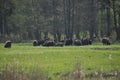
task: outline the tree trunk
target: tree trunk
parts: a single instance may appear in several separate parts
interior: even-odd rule
[[[57,36],[58,41],[62,40],[61,39],[61,32],[60,34],[58,31]]]
[[[107,18],[107,34],[106,34],[109,38],[110,34],[110,24],[111,26],[110,22],[111,24],[110,18],[111,20],[110,15],[110,0],[107,0],[107,7],[106,8],[107,12],[107,16],[106,14]]]
[[[80,39],[79,31],[77,31],[76,34],[76,39]]]
[[[66,38],[68,38],[68,34],[67,21],[67,0],[63,0],[63,5],[64,3],[63,7],[64,5],[64,22],[65,32]]]
[[[101,7],[100,12],[100,36],[103,37],[104,36],[104,32],[103,29],[105,26],[103,18],[104,18],[104,8],[105,7]],[[102,6],[102,4],[100,5]]]
[[[70,36],[71,34],[70,38],[72,39],[73,37],[73,33],[74,21],[74,8],[75,4],[74,0],[72,0],[72,11],[71,16],[72,14],[71,20],[72,18],[71,23],[71,29],[70,34],[71,32]]]
[[[120,26],[117,26],[117,17],[115,4],[115,0],[112,0],[113,7],[114,19],[114,25],[117,37],[116,40],[120,40]],[[120,18],[120,15],[119,16]]]
[[[44,39],[48,39],[48,32],[44,32]]]
[[[35,39],[39,40],[40,39],[39,34],[39,30],[37,29],[34,31]]]
[[[70,31],[70,25],[71,27],[70,22],[71,22],[70,15],[71,15],[70,8],[71,5],[70,0],[68,0],[68,5],[67,8],[68,8],[67,12],[68,10],[67,15],[68,27],[67,25],[68,29],[68,36],[69,40],[71,35],[69,34],[71,34]]]
[[[56,30],[57,29],[56,26],[57,28],[56,23],[56,12],[55,8],[56,8],[55,4],[55,0],[52,0],[52,4],[53,8],[52,6],[53,12],[53,30],[54,40],[57,41]]]
[[[57,36],[55,32],[54,32],[53,36],[54,34],[54,40],[57,41],[58,41],[57,38]]]
[[[118,14],[119,21],[118,22],[120,28],[120,10]]]
[[[5,22],[4,18],[5,19],[3,14],[2,21],[2,35],[5,36],[4,33],[5,35]]]
[[[6,33],[5,28],[6,26],[5,25],[6,21],[5,23],[6,19],[5,14],[5,2],[6,4],[5,0],[2,0],[1,8],[2,6],[1,15],[1,22],[2,20],[1,24],[2,28],[2,32],[1,32],[3,37],[4,35],[5,37],[5,31]]]
[[[72,39],[73,37],[73,33],[74,19],[74,2],[72,1],[71,3],[71,0],[65,0],[64,3],[64,8],[65,22],[65,28],[66,38],[68,39]]]
[[[90,4],[91,8],[90,8],[92,12],[90,14],[90,39],[92,39],[93,41],[94,37],[95,30],[96,22],[96,14],[97,16],[96,9],[96,5],[94,4],[96,4],[95,0],[91,0]]]

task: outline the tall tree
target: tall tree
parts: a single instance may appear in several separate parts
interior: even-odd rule
[[[68,39],[72,39],[73,38],[73,34],[74,20],[74,0],[65,0],[64,3],[64,9],[65,23],[65,28],[66,38]]]
[[[12,14],[14,9],[14,5],[11,0],[1,0],[0,3],[0,27],[1,25],[0,30],[0,34],[4,36],[6,36],[4,35],[9,33],[9,31],[7,25],[7,21],[9,16],[11,16],[11,14]]]
[[[100,17],[101,21],[100,19],[101,23],[99,25],[102,27],[100,28],[99,28],[101,32],[101,36],[104,36],[105,35],[109,37],[111,35],[110,31],[111,33],[111,26],[112,28],[111,24],[112,26],[111,12],[111,1],[109,0],[99,0],[98,3],[99,1],[99,5]]]
[[[110,31],[111,19],[110,6],[110,0],[106,0],[106,5],[107,17],[107,34],[106,34],[109,38],[110,34]]]
[[[90,9],[89,16],[90,20],[89,18],[90,22],[89,26],[90,24],[89,30],[90,34],[90,38],[93,40],[94,39],[94,35],[96,30],[97,23],[96,19],[97,21],[97,1],[95,0],[90,0]]]
[[[116,4],[115,4],[116,0],[112,0],[112,3],[113,4],[112,7],[113,7],[113,15],[114,15],[114,27],[117,35],[117,38],[115,39],[120,40],[120,25],[116,25],[119,24],[119,22],[117,22],[118,19],[117,19],[117,12],[118,12],[119,18],[120,18],[120,10],[119,10],[119,7],[118,7],[118,11],[117,11],[117,9],[116,9]],[[120,6],[119,4],[118,6]]]

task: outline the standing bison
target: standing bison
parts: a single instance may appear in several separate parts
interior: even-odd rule
[[[63,47],[64,45],[64,43],[62,42],[58,42],[54,45],[56,46]]]
[[[40,39],[42,40],[37,40],[38,42],[38,46],[43,45],[45,41],[46,40],[44,40]]]
[[[74,41],[74,45],[77,46],[81,46],[82,45],[81,40],[77,39],[75,40]]]
[[[110,45],[111,44],[109,38],[105,37],[102,39],[103,46],[104,45]]]
[[[6,41],[4,47],[7,48],[11,48],[11,41]]]
[[[83,38],[82,41],[82,45],[91,45],[92,44],[92,40],[88,38]]]
[[[46,41],[44,40],[34,40],[33,42],[33,46],[37,46],[44,45],[42,44]]]
[[[72,45],[73,44],[73,40],[71,39],[66,39],[65,44],[67,46]]]
[[[33,46],[38,46],[38,41],[36,40],[33,41]]]
[[[43,45],[43,46],[47,46],[47,47],[51,46],[55,46],[55,42],[52,40],[46,40]]]

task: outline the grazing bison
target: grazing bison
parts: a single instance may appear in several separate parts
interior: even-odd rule
[[[71,39],[66,39],[65,44],[67,46],[72,45],[73,44],[73,40]]]
[[[92,40],[87,38],[83,38],[82,41],[82,45],[91,45],[92,44]]]
[[[4,47],[7,48],[11,48],[11,41],[6,41]]]
[[[78,46],[82,45],[81,40],[77,39],[74,41],[74,45],[77,46]]]
[[[88,39],[88,44],[91,45],[92,45],[92,40],[90,39]]]
[[[38,41],[36,40],[33,41],[33,46],[38,46]]]
[[[54,45],[57,46],[63,47],[64,45],[64,43],[62,42],[58,42]]]
[[[51,46],[55,46],[55,42],[51,40],[48,40],[44,42],[43,46],[49,46],[47,47]]]
[[[45,41],[46,40],[38,40],[38,46],[43,45]]]
[[[63,42],[64,44],[65,40],[61,40],[58,42]]]
[[[110,45],[111,44],[109,38],[105,37],[102,39],[103,46],[104,45]]]

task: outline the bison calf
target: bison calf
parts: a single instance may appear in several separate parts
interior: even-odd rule
[[[6,41],[4,47],[7,48],[11,48],[11,41]]]

